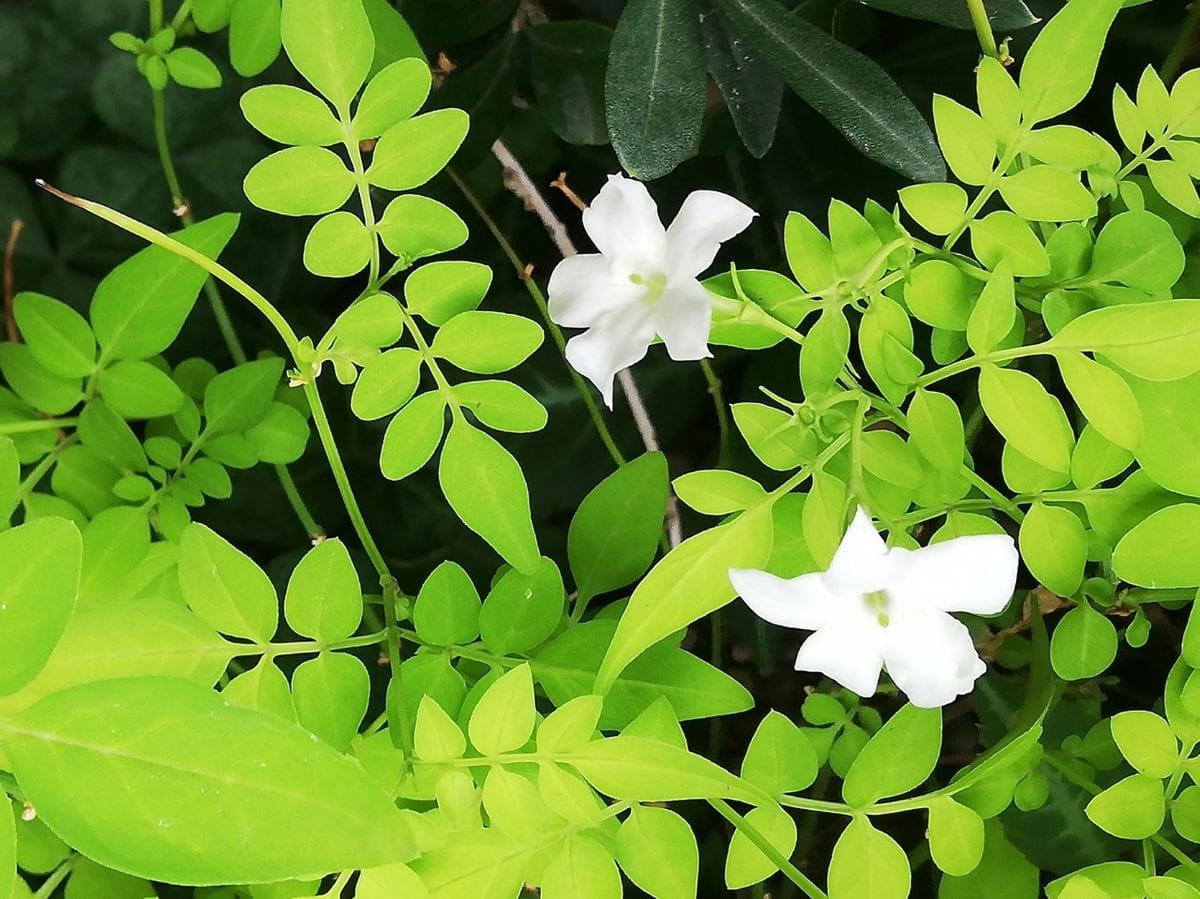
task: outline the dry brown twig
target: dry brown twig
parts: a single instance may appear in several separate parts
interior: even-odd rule
[[[20,335],[16,322],[13,309],[13,303],[15,291],[15,283],[14,266],[16,246],[24,226],[23,220],[16,218],[11,221],[4,257],[3,282],[5,319],[6,333],[9,341],[15,343],[20,341]]]

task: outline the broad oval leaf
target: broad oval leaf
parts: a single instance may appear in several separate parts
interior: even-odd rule
[[[291,216],[320,215],[338,209],[350,197],[355,185],[354,176],[336,154],[322,147],[298,146],[278,151],[259,161],[246,175],[242,186],[247,198],[258,207],[269,211]]]
[[[374,60],[375,42],[370,22],[360,0],[284,0],[280,25],[282,44],[295,68],[339,110],[348,111],[349,104],[366,79]]]
[[[922,708],[909,704],[895,713],[861,750],[846,775],[842,790],[845,801],[853,807],[865,807],[880,799],[905,793],[925,782],[933,771],[941,751],[942,714],[939,708]]]
[[[180,884],[262,883],[407,860],[414,854],[407,825],[388,795],[352,761],[276,715],[234,707],[206,688],[174,678],[131,678],[90,683],[58,693],[0,727],[19,783],[41,818],[73,846],[93,859],[128,874]]]
[[[1115,548],[1112,561],[1114,573],[1124,581],[1147,588],[1171,588],[1200,586],[1200,504],[1180,503],[1157,511],[1143,519],[1124,535]]]
[[[0,656],[5,660],[0,669],[0,696],[12,693],[32,680],[47,662],[64,631],[75,605],[81,570],[82,540],[76,526],[62,518],[42,518],[0,533],[0,559],[4,560],[4,575],[0,583]]]
[[[523,474],[516,460],[492,437],[459,418],[453,422],[441,455],[438,476],[443,493],[460,520],[492,546],[504,559],[520,571],[531,573],[540,565],[541,558],[531,519],[528,488]]]

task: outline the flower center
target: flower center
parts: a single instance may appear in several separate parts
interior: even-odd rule
[[[879,625],[886,628],[890,622],[887,612],[890,603],[890,599],[886,591],[880,590],[865,595],[864,600],[869,611],[873,612]]]
[[[667,286],[668,279],[666,274],[657,274],[647,277],[637,273],[633,273],[629,277],[631,282],[639,286],[645,287],[646,291],[643,301],[649,305],[656,303],[661,297]]]

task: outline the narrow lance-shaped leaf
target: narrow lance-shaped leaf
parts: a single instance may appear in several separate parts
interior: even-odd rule
[[[648,181],[666,174],[696,152],[700,137],[706,93],[703,51],[697,12],[691,0],[631,0],[620,18],[611,43],[606,84],[606,102],[609,132],[622,166],[633,176]]]
[[[834,40],[795,13],[789,13],[774,0],[719,0],[720,6],[740,32],[761,52],[771,65],[800,96],[846,136],[853,145],[867,156],[917,181],[945,181],[945,168],[934,137],[922,116],[887,73],[868,58]]]

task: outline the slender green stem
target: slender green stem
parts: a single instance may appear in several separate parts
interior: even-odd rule
[[[191,11],[192,0],[183,0],[171,22],[171,27],[177,32],[187,19]]]
[[[1200,2],[1193,2],[1176,41],[1160,69],[1160,74],[1164,82],[1169,85],[1180,71],[1196,44],[1198,33],[1200,29]]]
[[[933,371],[919,378],[915,383],[916,388],[926,387],[958,374],[980,367],[987,363],[996,363],[1023,357],[1043,354],[1048,352],[1044,345],[1037,344],[990,352],[985,354],[970,356]]]
[[[33,899],[48,899],[53,896],[57,889],[70,874],[74,863],[75,856],[73,853],[55,869],[33,895]]]
[[[300,641],[284,643],[266,643],[257,645],[257,651],[266,656],[272,658],[279,656],[318,653],[324,651],[336,651],[362,647],[383,643],[388,636],[385,630],[349,638],[329,643],[314,641]]]
[[[373,283],[378,279],[381,263],[379,244],[376,233],[376,219],[370,192],[370,184],[367,179],[360,143],[354,138],[352,120],[348,109],[339,109],[338,113],[343,132],[343,143],[349,156],[355,180],[364,222],[370,239],[371,251],[368,280]]]
[[[811,899],[828,899],[828,895],[784,856],[761,832],[722,799],[709,799],[709,804],[775,864],[786,877]]]
[[[1024,518],[1024,514],[1015,501],[1011,500],[1005,496],[985,479],[972,469],[964,465],[962,471],[970,483],[974,486],[999,508],[1003,509],[1014,521],[1021,522]]]
[[[38,419],[31,420],[0,423],[0,435],[26,433],[75,427],[79,421],[77,417]]]
[[[569,363],[565,363],[566,339],[562,331],[550,317],[547,300],[504,234],[478,198],[458,173],[449,167],[447,173],[490,232],[503,253],[510,261],[538,309],[545,325],[556,345],[572,380],[583,401],[595,428],[609,454],[618,466],[624,464],[625,459],[612,436],[595,401],[591,388]]]
[[[731,444],[731,429],[727,405],[724,398],[722,383],[708,359],[700,360],[700,366],[706,380],[708,391],[712,398],[718,426],[719,441],[718,446],[718,466],[722,468],[728,467]]]
[[[1027,130],[1033,126],[1023,126],[1018,131],[989,179],[981,188],[966,210],[962,221],[948,236],[943,245],[943,250],[950,251],[966,231],[987,202],[999,187],[1002,179],[1019,155],[1022,142]]]
[[[984,55],[1000,60],[1000,54],[984,2],[984,0],[966,0],[966,4],[982,50]]]
[[[297,364],[302,364],[299,358],[299,338],[286,319],[261,293],[223,265],[175,239],[133,218],[102,204],[69,195],[39,180],[39,185],[61,199],[138,237],[192,262],[232,289],[252,305],[274,328]],[[312,412],[313,420],[342,498],[359,539],[384,583],[391,581],[392,577],[363,517],[331,430],[320,395],[309,377],[304,380],[304,391]]]
[[[190,206],[184,195],[173,160],[166,131],[164,91],[151,90],[154,135],[160,163],[170,193],[174,210],[186,228],[195,222]],[[247,362],[248,356],[236,332],[226,306],[212,278],[206,278],[203,289],[223,339],[235,364]],[[305,531],[314,540],[325,533],[307,507],[289,470],[285,465],[275,464],[274,469],[284,494]],[[190,6],[190,0],[185,1],[176,17],[185,16]]]
[[[18,487],[16,499],[16,503],[23,503],[33,491],[44,476],[50,472],[57,463],[65,450],[77,442],[77,434],[73,434],[60,443],[34,467]]]

